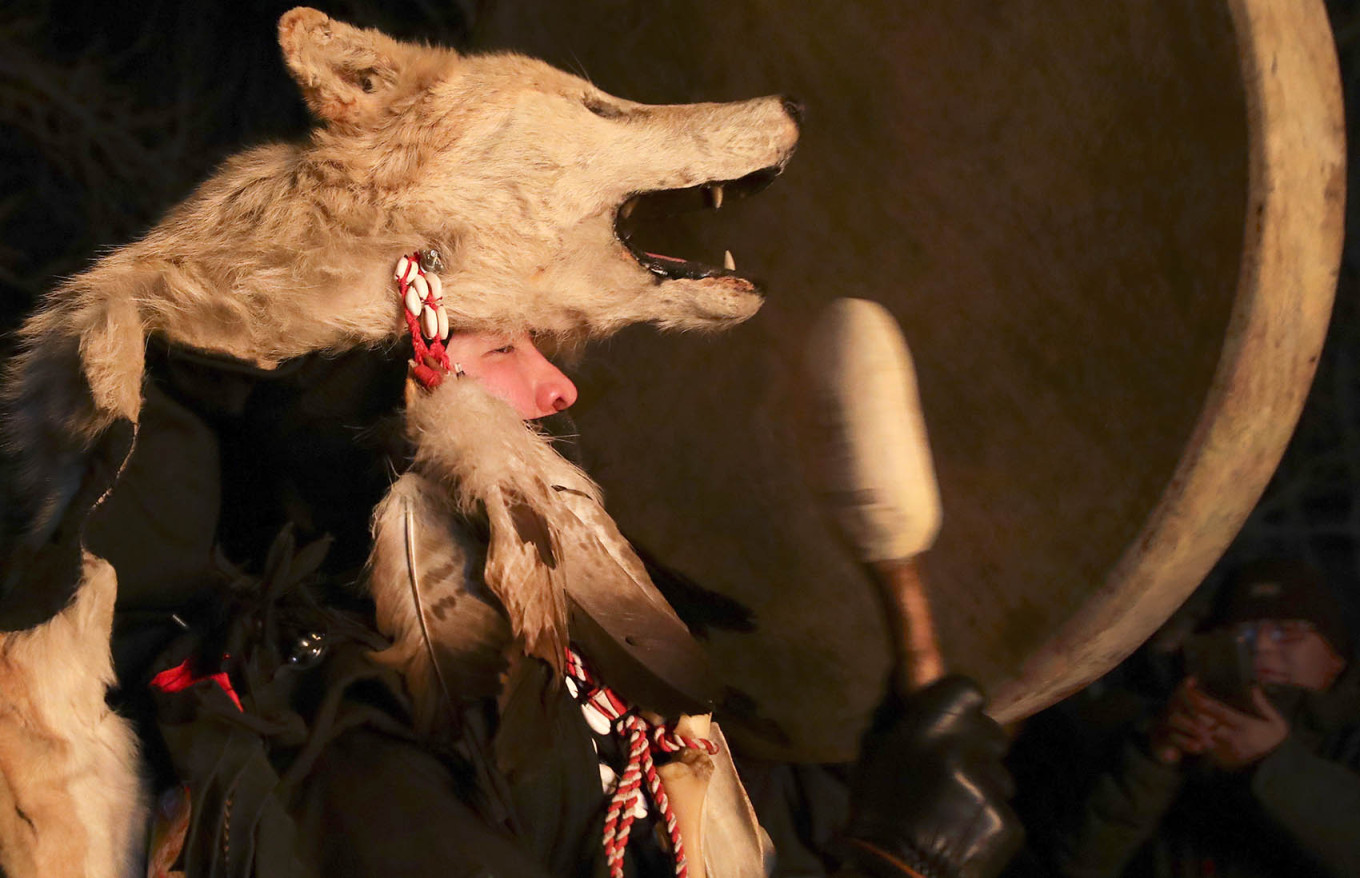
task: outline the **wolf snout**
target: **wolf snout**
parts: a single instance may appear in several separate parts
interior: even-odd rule
[[[797,127],[801,130],[802,122],[805,111],[805,106],[801,100],[784,94],[781,98],[782,106]]]

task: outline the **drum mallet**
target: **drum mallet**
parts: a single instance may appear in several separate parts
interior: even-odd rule
[[[813,393],[814,459],[812,470],[816,486],[831,514],[858,556],[873,572],[889,623],[894,652],[894,683],[903,696],[941,678],[945,670],[917,557],[934,543],[941,521],[940,497],[920,404],[913,361],[896,320],[883,306],[865,299],[836,299],[820,315],[806,350],[806,367]]]

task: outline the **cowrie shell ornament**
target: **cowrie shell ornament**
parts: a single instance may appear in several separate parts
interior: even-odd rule
[[[404,300],[405,307],[412,316],[419,316],[422,310],[423,304],[414,286],[412,286],[407,289]]]

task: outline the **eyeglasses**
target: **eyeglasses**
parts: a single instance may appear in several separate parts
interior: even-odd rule
[[[1235,627],[1236,634],[1252,643],[1268,640],[1277,645],[1291,645],[1302,641],[1307,635],[1316,631],[1316,627],[1313,623],[1302,620],[1281,620],[1264,619],[1241,623]]]

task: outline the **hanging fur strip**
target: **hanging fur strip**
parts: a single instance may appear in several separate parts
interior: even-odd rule
[[[400,477],[375,512],[373,521],[374,543],[368,571],[369,588],[375,600],[378,630],[394,641],[392,647],[374,655],[374,659],[401,672],[414,701],[417,730],[424,734],[451,725],[456,729],[460,706],[497,693],[512,632],[498,601],[481,587],[482,546],[458,519],[446,490],[413,471]]]
[[[0,874],[17,878],[129,878],[140,871],[147,813],[133,725],[108,709],[104,694],[114,681],[109,642],[117,585],[112,565],[85,552],[81,584],[74,602],[50,621],[27,631],[0,634]]]
[[[523,640],[525,652],[561,668],[567,642],[568,613],[564,583],[558,559],[558,539],[564,525],[554,486],[564,485],[598,500],[598,490],[587,476],[551,448],[547,439],[527,427],[509,405],[489,394],[473,380],[450,380],[426,394],[413,394],[408,398],[407,427],[417,447],[414,470],[444,485],[458,511],[468,516],[485,515],[491,530],[483,576],[486,584],[505,606],[515,636]]]
[[[414,470],[444,485],[463,514],[485,514],[490,532],[483,579],[505,606],[514,634],[523,639],[526,651],[560,669],[570,633],[612,685],[631,700],[668,715],[709,711],[714,680],[705,656],[682,621],[656,589],[641,562],[602,505],[598,489],[588,477],[554,450],[549,440],[526,425],[510,407],[470,380],[448,380],[427,394],[417,393],[408,398],[407,426],[417,447]]]

